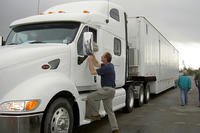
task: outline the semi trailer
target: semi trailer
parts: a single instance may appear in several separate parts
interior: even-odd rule
[[[157,94],[176,85],[174,83],[178,76],[178,52],[174,46],[144,17],[128,17],[124,9],[120,6],[111,2],[99,1],[85,1],[83,2],[73,2],[55,6],[48,9],[41,14],[17,20],[10,24],[11,31],[5,42],[0,37],[0,85],[0,130],[4,133],[64,133],[72,133],[74,127],[90,123],[92,121],[85,119],[86,105],[87,95],[94,91],[100,87],[100,77],[90,75],[87,59],[88,54],[95,54],[98,60],[104,52],[110,52],[112,55],[112,62],[115,68],[116,76],[116,92],[113,101],[113,110],[123,109],[127,112],[131,112],[135,105],[141,106],[149,101],[151,93]],[[106,115],[101,102],[99,113],[102,117]]]

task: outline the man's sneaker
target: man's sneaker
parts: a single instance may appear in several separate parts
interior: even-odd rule
[[[118,130],[113,130],[112,133],[119,133],[121,132],[117,129]]]
[[[101,120],[101,116],[99,115],[95,116],[86,116],[86,119],[95,120]]]

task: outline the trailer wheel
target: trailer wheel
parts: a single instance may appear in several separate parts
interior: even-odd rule
[[[132,112],[132,111],[134,107],[134,96],[133,87],[131,84],[126,91],[126,106],[124,108],[124,112],[125,112],[129,113]]]
[[[71,106],[68,100],[64,98],[58,98],[50,105],[45,114],[44,123],[44,133],[72,133],[73,127],[74,118],[73,117],[73,111]]]
[[[140,98],[136,99],[136,106],[141,107],[144,103],[144,87],[141,83],[139,93],[139,97]]]
[[[144,94],[144,103],[148,104],[147,103],[149,102],[150,98],[150,85],[148,84],[146,84]]]

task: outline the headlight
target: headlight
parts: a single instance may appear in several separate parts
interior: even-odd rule
[[[23,101],[11,101],[5,102],[1,104],[0,105],[0,112],[24,112],[31,111],[37,108],[40,102],[40,100],[25,100]]]

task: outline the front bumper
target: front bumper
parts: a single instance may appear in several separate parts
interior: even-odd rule
[[[43,113],[37,113],[39,114],[19,115],[0,115],[0,132],[3,133],[40,133],[41,127],[41,125]]]

